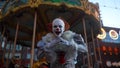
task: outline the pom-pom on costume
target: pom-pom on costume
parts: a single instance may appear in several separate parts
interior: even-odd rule
[[[46,53],[47,62],[51,63],[50,64],[50,68],[75,68],[75,64],[77,56],[79,51],[82,52],[88,52],[86,44],[85,44],[83,39],[81,35],[79,34],[77,34],[69,30],[67,30],[65,29],[65,25],[66,25],[64,20],[60,18],[57,18],[53,20],[52,25],[52,32],[48,33],[46,36],[42,37],[42,40],[38,42],[37,46],[43,49]]]

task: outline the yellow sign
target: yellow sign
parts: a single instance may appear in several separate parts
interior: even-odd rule
[[[114,30],[110,30],[109,33],[110,38],[114,39],[112,40],[117,40],[118,38],[118,33]]]
[[[106,31],[102,28],[101,27],[102,34],[98,34],[97,38],[101,39],[105,39],[106,35]]]

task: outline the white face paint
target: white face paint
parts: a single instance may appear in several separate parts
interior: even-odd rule
[[[57,36],[61,36],[62,35],[64,31],[65,25],[63,20],[59,18],[57,18],[53,20],[52,25],[52,29],[53,33]]]

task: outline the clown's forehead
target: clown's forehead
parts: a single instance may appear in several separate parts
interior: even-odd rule
[[[53,25],[63,25],[64,27],[64,21],[62,19],[56,18],[58,19],[53,20]]]

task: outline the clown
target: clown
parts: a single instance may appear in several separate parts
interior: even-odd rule
[[[65,29],[66,25],[66,23],[63,19],[59,18],[57,18],[53,20],[52,25],[52,32],[48,33],[46,36],[42,37],[42,40],[38,42],[37,46],[43,49],[46,53],[47,62],[50,63],[50,68],[75,68],[75,64],[77,56],[79,51],[82,52],[88,52],[86,44],[85,44],[83,39],[81,35],[79,34],[77,34],[69,30],[67,30]]]

